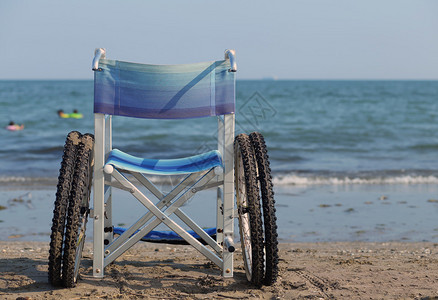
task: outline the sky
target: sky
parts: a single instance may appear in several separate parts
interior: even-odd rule
[[[96,47],[106,48],[108,58],[149,64],[174,64],[199,62],[223,59],[224,49],[235,49],[238,67],[238,79],[258,79],[267,78],[292,79],[438,79],[438,0],[369,0],[365,1],[339,0],[241,1],[203,1],[92,0],[61,1],[38,0],[0,0],[0,79],[92,79],[91,63]]]

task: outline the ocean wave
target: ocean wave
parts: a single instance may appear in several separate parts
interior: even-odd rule
[[[359,177],[351,177],[347,176],[343,177],[307,176],[301,176],[294,174],[287,175],[280,175],[273,178],[274,185],[286,186],[289,185],[344,185],[367,184],[386,184],[384,185],[393,184],[438,184],[438,177],[433,175],[423,176],[411,175],[395,176]]]
[[[423,143],[425,144],[420,144],[414,145],[410,147],[409,148],[413,150],[437,150],[438,148],[438,144],[436,143]]]
[[[379,184],[383,185],[400,184],[408,185],[413,184],[438,184],[438,176],[432,175],[409,175],[387,176],[376,176],[372,177],[366,176],[340,176],[308,175],[288,174],[286,175],[279,175],[273,176],[273,182],[274,186],[298,186],[321,185],[364,185],[368,184],[375,185]],[[10,176],[0,176],[0,186],[52,186],[56,187],[57,182],[57,178],[53,177],[32,177]],[[148,176],[149,180],[156,185],[161,186],[177,186],[184,176]],[[133,176],[130,180],[137,182]]]
[[[35,177],[13,176],[0,176],[0,186],[56,186],[57,180],[57,178],[51,177]]]
[[[51,186],[56,188],[58,179],[55,177],[42,177],[10,176],[0,176],[0,186],[6,187],[15,186],[13,187],[20,186],[33,186],[33,187],[37,186],[44,187]],[[158,186],[175,186],[186,176],[178,175],[171,176],[148,176],[148,179],[154,184]],[[139,182],[131,175],[127,175],[127,176],[131,182],[135,183]]]

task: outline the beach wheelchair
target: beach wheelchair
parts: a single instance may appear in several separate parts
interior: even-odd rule
[[[154,241],[153,236],[166,233],[153,231],[159,224],[164,224],[171,230],[165,240],[177,239],[192,246],[221,269],[223,277],[233,277],[233,255],[235,248],[234,221],[238,218],[243,259],[247,279],[256,286],[271,285],[276,281],[278,273],[278,247],[274,195],[267,150],[263,136],[257,132],[235,136],[235,77],[237,69],[234,50],[225,50],[225,60],[203,63],[180,65],[147,65],[107,59],[105,49],[100,48],[95,51],[93,63],[94,79],[94,134],[82,134],[76,131],[70,132],[66,139],[57,188],[49,254],[49,282],[56,286],[72,287],[76,285],[85,239],[85,233],[88,216],[93,222],[93,277],[103,278],[106,267],[134,245],[141,240]],[[187,119],[205,117],[217,117],[218,130],[217,139],[217,149],[185,158],[165,159],[146,159],[133,156],[112,147],[112,116],[153,119]],[[212,188],[217,188],[216,228],[204,229],[199,226],[180,208],[199,191]],[[146,213],[126,229],[113,226],[112,188],[117,188],[133,195],[146,209]],[[149,177],[179,175],[184,179],[169,192],[162,192]],[[158,199],[155,204],[140,190],[140,186]],[[93,208],[89,207],[92,183],[93,187]],[[191,231],[180,226],[182,221]]]

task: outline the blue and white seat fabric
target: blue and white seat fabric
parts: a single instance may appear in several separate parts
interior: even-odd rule
[[[115,149],[110,152],[109,158],[105,164],[110,165],[118,169],[146,174],[161,175],[170,175],[189,174],[208,170],[215,167],[222,167],[222,160],[219,151],[215,150],[205,153],[188,157],[176,159],[146,159],[133,156],[125,153],[117,149]]]

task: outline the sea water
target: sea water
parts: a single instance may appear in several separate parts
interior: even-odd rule
[[[438,81],[237,81],[236,132],[261,131],[265,137],[268,145],[275,183],[283,185],[310,184],[399,183],[438,183]],[[0,118],[3,128],[11,121],[25,125],[25,130],[14,132],[0,129],[0,181],[4,182],[16,178],[57,177],[64,142],[68,131],[93,132],[93,81],[0,81]],[[216,121],[212,118],[203,118],[192,120],[146,120],[115,117],[113,122],[114,130],[114,147],[135,155],[156,158],[180,157],[196,154],[216,146]],[[84,115],[84,119],[60,119],[56,113],[59,108],[68,113],[76,109]]]
[[[315,217],[335,215],[339,219],[351,218],[355,214],[346,214],[349,204],[328,203],[322,195],[342,191],[355,191],[366,196],[366,186],[383,187],[383,191],[397,185],[402,187],[400,193],[426,193],[421,198],[423,202],[431,200],[423,209],[432,213],[437,212],[434,194],[438,183],[438,81],[277,81],[271,80],[253,81],[237,80],[236,133],[260,131],[265,137],[268,146],[274,182],[282,207],[295,207],[291,212],[303,210],[297,216],[298,220],[304,212],[311,215],[326,207],[325,213]],[[93,81],[0,81],[0,127],[6,127],[10,121],[26,125],[23,131],[0,130],[0,185],[56,185],[65,138],[69,131],[93,132]],[[216,148],[216,118],[203,118],[191,120],[148,120],[113,117],[113,147],[137,156],[152,158],[171,158],[198,154]],[[292,225],[282,234],[287,239],[293,239],[294,232],[304,221],[296,222],[284,216],[280,221]],[[81,119],[60,119],[56,113],[61,108],[67,113],[76,109],[85,116]],[[302,232],[323,232],[311,228],[315,221],[304,223]],[[332,240],[336,234],[332,232],[329,238],[319,240]],[[382,206],[390,213],[390,206]],[[419,190],[418,185],[427,187]],[[302,233],[301,240],[307,240]]]

